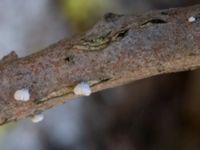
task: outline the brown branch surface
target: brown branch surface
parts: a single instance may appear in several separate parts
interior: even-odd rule
[[[0,123],[2,124],[14,120],[22,119],[50,108],[54,106],[76,97],[73,93],[73,87],[82,81],[87,81],[90,85],[93,92],[121,85],[136,80],[145,78],[156,75],[194,69],[200,67],[200,5],[192,6],[191,7],[148,12],[139,16],[128,16],[109,14],[105,15],[103,19],[98,22],[92,29],[85,33],[69,39],[65,39],[39,52],[23,58],[17,58],[17,55],[13,52],[9,55],[3,58],[0,62]],[[28,88],[31,95],[31,100],[27,102],[16,101],[13,96],[16,91],[23,88]],[[192,16],[196,18],[195,22],[189,22],[188,18]]]

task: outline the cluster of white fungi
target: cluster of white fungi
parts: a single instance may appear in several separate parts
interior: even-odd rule
[[[85,96],[89,96],[92,92],[90,87],[88,83],[86,82],[82,82],[80,83],[75,86],[73,91],[75,95]],[[31,101],[30,100],[30,98],[31,96],[28,88],[23,88],[19,90],[17,90],[14,94],[14,99],[18,101],[25,102]],[[37,123],[43,120],[44,119],[44,115],[42,114],[37,114],[35,115],[31,118],[31,119],[33,123]]]

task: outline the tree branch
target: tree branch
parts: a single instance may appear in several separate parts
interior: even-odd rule
[[[18,58],[14,52],[0,60],[0,123],[3,124],[10,121],[27,117],[50,108],[54,106],[76,97],[73,93],[73,89],[79,82],[84,81],[88,82],[94,92],[125,84],[129,82],[161,74],[194,69],[200,67],[200,5],[192,6],[191,7],[148,12],[139,16],[127,16],[111,14],[105,15],[103,19],[98,22],[92,29],[85,33],[69,39],[65,39],[39,52],[23,58]],[[26,102],[16,101],[13,96],[16,91],[24,88],[29,89],[30,95],[30,101]],[[193,16],[192,20],[187,19]]]

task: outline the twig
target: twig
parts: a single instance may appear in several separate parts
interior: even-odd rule
[[[93,92],[110,88],[125,84],[129,82],[161,74],[189,70],[200,67],[200,5],[191,6],[191,7],[148,12],[139,16],[128,16],[108,14],[89,31],[81,35],[69,39],[65,39],[39,52],[23,58],[18,58],[14,52],[0,61],[0,123],[3,124],[13,120],[17,120],[23,118],[39,113],[54,106],[76,97],[73,92],[73,88],[79,83],[83,81],[89,84]],[[21,92],[26,94],[25,101],[16,101],[14,95],[17,90],[19,95],[21,89],[28,89]]]

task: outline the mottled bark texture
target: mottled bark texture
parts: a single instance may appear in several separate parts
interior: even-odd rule
[[[22,58],[17,58],[17,55],[13,52],[9,55],[3,58],[0,62],[0,123],[2,124],[14,120],[22,119],[50,108],[54,106],[76,97],[73,93],[73,87],[82,81],[87,81],[90,85],[93,92],[121,85],[126,83],[156,75],[194,69],[200,67],[200,5],[190,7],[157,11],[153,11],[137,16],[129,16],[110,14],[105,15],[103,19],[98,22],[92,29],[85,33],[69,39],[64,39],[49,47],[29,56]],[[30,101],[26,102],[16,101],[13,96],[16,91],[23,88],[28,88],[31,95]],[[188,18],[193,16],[197,19],[193,22],[189,22]]]

